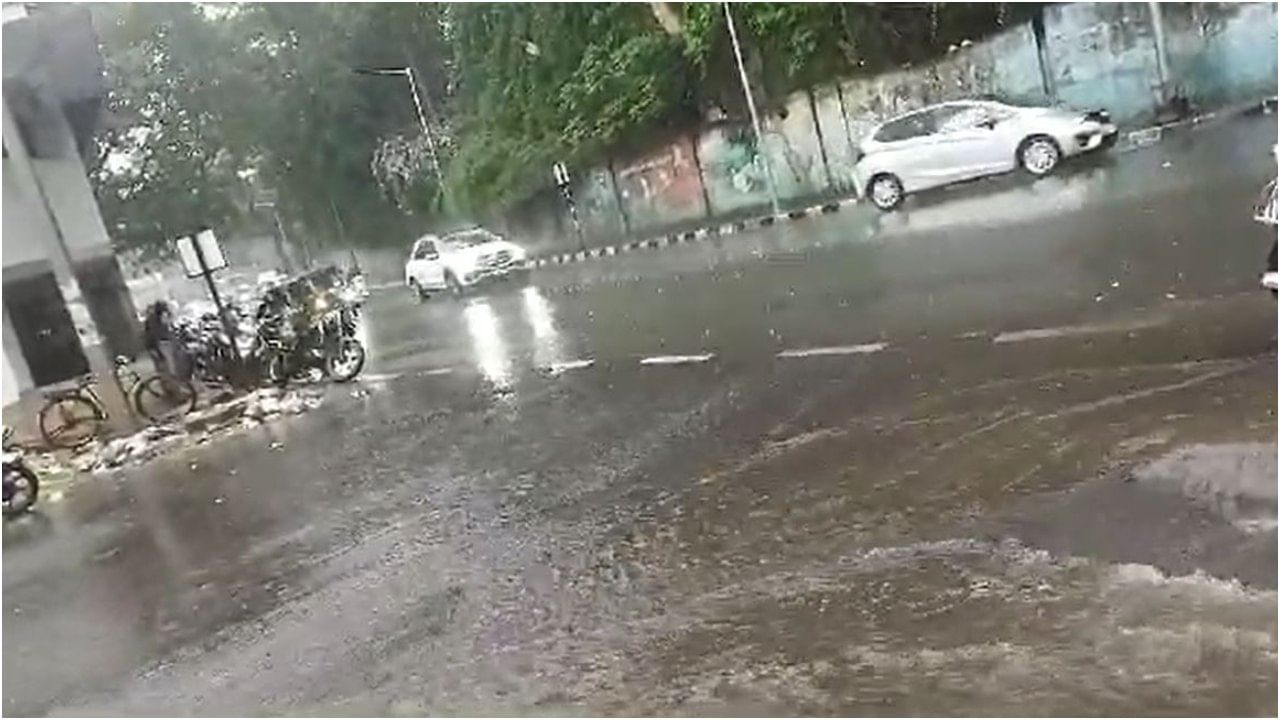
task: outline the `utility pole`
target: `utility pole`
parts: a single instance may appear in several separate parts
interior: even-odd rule
[[[403,76],[407,78],[409,84],[418,122],[425,138],[434,173],[443,195],[445,188],[445,183],[443,178],[436,145],[425,114],[423,99],[412,67],[407,67],[397,68],[354,68],[353,72],[358,74],[378,76]]]
[[[422,100],[412,67],[407,67],[403,69],[408,79],[418,119],[424,134],[438,183],[443,188],[443,179],[435,142],[424,113]]]
[[[757,160],[763,163],[773,214],[780,215],[780,209],[775,180],[771,165],[766,154],[760,122],[744,63],[735,25],[728,2],[722,2],[732,46],[734,51],[736,62],[753,126],[757,144]]]
[[[1157,74],[1159,86],[1159,101],[1162,106],[1170,100],[1169,87],[1167,49],[1165,40],[1162,11],[1158,2],[1151,0],[1148,5],[1154,36]]]

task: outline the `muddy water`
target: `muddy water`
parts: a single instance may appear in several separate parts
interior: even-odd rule
[[[799,713],[968,715],[1005,714],[1252,714],[1275,707],[1276,592],[1252,590],[1201,574],[1172,578],[1147,565],[1101,563],[1079,558],[1061,558],[1013,543],[956,540],[877,549],[842,558],[822,569],[774,575],[702,599],[694,613],[656,647],[643,653],[639,665],[662,692],[629,698],[612,708],[619,712],[635,703],[651,712],[687,714]]]

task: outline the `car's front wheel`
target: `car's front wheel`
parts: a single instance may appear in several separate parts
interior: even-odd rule
[[[1061,159],[1061,151],[1056,141],[1047,136],[1041,135],[1027,138],[1019,145],[1018,159],[1021,166],[1029,173],[1037,177],[1047,175],[1053,171]]]
[[[446,271],[445,276],[445,283],[450,292],[456,297],[459,297],[463,295],[465,288],[452,271]]]
[[[867,195],[875,206],[882,211],[890,211],[899,206],[903,200],[905,195],[901,181],[895,175],[883,173],[873,177],[868,186]]]

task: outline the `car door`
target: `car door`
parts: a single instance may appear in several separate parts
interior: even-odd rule
[[[946,182],[955,182],[1000,172],[1011,169],[1014,155],[1008,136],[1008,126],[1001,124],[1009,115],[998,107],[980,103],[952,103],[935,108],[931,119],[934,128],[935,146],[940,167],[940,178]]]
[[[435,288],[444,287],[444,270],[434,238],[421,238],[415,246],[410,262],[409,274],[422,288]]]
[[[908,193],[940,184],[939,177],[940,167],[935,147],[936,139],[932,131],[931,109],[926,108],[903,116],[885,124],[876,134],[877,153],[884,153],[875,160],[878,167],[897,176]]]

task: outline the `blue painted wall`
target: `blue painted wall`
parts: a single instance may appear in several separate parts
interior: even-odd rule
[[[1161,6],[1172,82],[1197,104],[1208,107],[1238,102],[1276,93],[1277,63],[1277,7],[1275,3],[1169,3]]]

